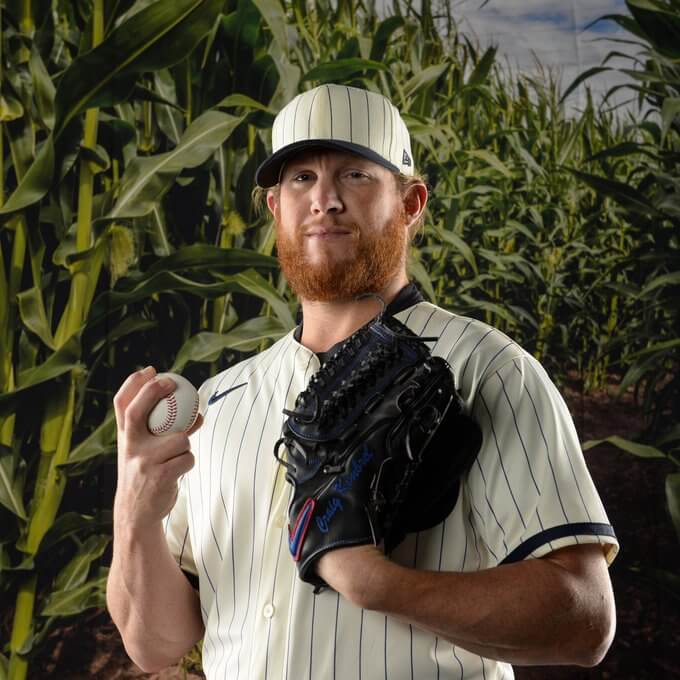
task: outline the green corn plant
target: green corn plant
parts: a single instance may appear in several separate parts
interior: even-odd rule
[[[620,385],[621,393],[632,387],[646,415],[645,429],[636,442],[613,435],[605,440],[636,456],[669,461],[674,467],[665,480],[665,498],[669,513],[680,539],[680,338],[680,244],[678,240],[680,225],[680,89],[678,83],[680,51],[680,4],[675,0],[626,0],[630,14],[602,17],[623,26],[638,49],[628,68],[617,69],[630,79],[609,91],[608,97],[621,90],[632,93],[638,104],[639,117],[630,116],[630,128],[636,134],[629,143],[604,149],[593,157],[602,163],[598,174],[573,171],[580,179],[612,200],[620,217],[628,223],[634,236],[633,246],[621,265],[630,272],[625,286],[617,285],[617,292],[635,301],[639,312],[625,331],[616,334],[612,341],[621,347],[619,364],[626,370]],[[648,574],[652,579],[680,595],[677,575],[651,568]],[[622,178],[612,173],[612,159],[635,158],[635,169]],[[604,60],[603,65],[585,73],[573,83],[572,88],[598,72],[614,69],[607,64],[617,55],[613,50]],[[597,446],[598,442],[589,442],[587,446]]]
[[[236,293],[243,298],[259,297],[272,307],[272,314],[216,338],[177,336],[184,345],[167,348],[177,371],[188,362],[204,361],[227,348],[242,350],[287,331],[293,324],[290,309],[259,272],[271,269],[274,260],[258,253],[197,243],[181,244],[156,267],[129,273],[136,257],[135,235],[147,226],[150,214],[162,225],[159,209],[162,198],[178,183],[180,174],[209,164],[244,119],[217,109],[199,111],[188,126],[179,129],[174,147],[148,156],[152,128],[147,103],[152,100],[172,109],[174,103],[145,88],[149,70],[173,68],[205,41],[221,16],[222,0],[186,0],[176,3],[139,3],[130,16],[130,2],[107,8],[101,0],[95,0],[79,25],[67,16],[63,27],[81,28],[80,53],[72,35],[52,23],[54,16],[76,9],[57,3],[14,3],[2,12],[2,68],[11,75],[2,81],[2,144],[9,142],[10,154],[1,153],[3,179],[0,284],[2,292],[2,394],[0,398],[0,501],[4,519],[0,549],[3,602],[14,599],[11,636],[0,657],[0,667],[11,680],[27,678],[29,662],[56,619],[102,604],[106,570],[96,564],[110,540],[110,514],[95,506],[98,499],[80,502],[77,495],[90,475],[113,453],[115,431],[111,409],[109,362],[116,357],[117,346],[158,325],[147,313],[158,295],[174,297],[183,290],[202,300]],[[57,43],[61,67],[53,62],[52,44]],[[37,29],[32,19],[39,15],[48,18]],[[148,134],[136,145],[137,126]],[[10,54],[6,46],[19,44]]]
[[[106,545],[109,539],[115,428],[110,399],[125,375],[141,364],[186,371],[198,381],[245,354],[268,345],[293,327],[296,304],[273,260],[274,234],[270,221],[252,211],[250,196],[255,169],[269,151],[272,117],[299,91],[333,80],[385,92],[403,112],[412,132],[416,165],[433,186],[427,225],[411,255],[411,271],[427,296],[458,312],[478,316],[503,329],[532,350],[562,378],[574,370],[592,387],[604,380],[610,367],[639,349],[617,340],[620,328],[636,327],[637,294],[642,290],[629,260],[645,238],[620,212],[617,200],[568,170],[572,167],[619,182],[630,181],[646,149],[607,155],[608,150],[625,148],[637,134],[589,100],[583,113],[567,114],[555,78],[521,78],[497,63],[495,48],[483,50],[458,32],[451,6],[394,2],[390,16],[380,17],[373,3],[360,0],[181,0],[171,3],[128,0],[103,6],[42,0],[40,6],[14,0],[3,5],[0,69],[1,174],[0,287],[7,304],[1,308],[0,495],[0,592],[14,601],[13,635],[0,662],[19,678],[55,621],[101,603]]]

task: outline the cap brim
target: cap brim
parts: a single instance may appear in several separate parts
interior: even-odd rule
[[[333,149],[353,153],[379,164],[394,172],[400,172],[399,168],[383,157],[367,147],[350,142],[340,140],[312,139],[292,143],[280,149],[264,161],[257,169],[255,175],[255,181],[261,188],[270,188],[278,183],[283,165],[294,155],[301,151],[316,148]]]

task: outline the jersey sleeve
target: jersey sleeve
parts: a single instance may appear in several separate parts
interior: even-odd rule
[[[475,525],[488,555],[489,566],[514,562],[530,557],[540,557],[560,548],[576,544],[601,543],[609,564],[618,553],[618,542],[586,465],[572,418],[562,397],[538,361],[526,354],[510,360],[483,380],[474,398],[471,412],[483,431],[483,442],[478,456],[469,473],[466,484]]]
[[[178,494],[175,504],[170,512],[163,521],[165,537],[171,553],[182,570],[188,575],[198,576],[193,554],[189,531],[186,493],[189,485],[185,475],[179,479]]]

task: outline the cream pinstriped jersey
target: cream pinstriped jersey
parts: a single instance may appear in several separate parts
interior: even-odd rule
[[[181,480],[177,503],[165,522],[169,546],[182,568],[199,576],[201,606],[206,628],[202,658],[207,679],[274,680],[313,678],[410,680],[459,678],[493,680],[513,678],[512,666],[472,654],[433,635],[379,613],[360,610],[329,589],[315,596],[312,587],[299,580],[287,544],[287,506],[289,489],[272,453],[284,420],[282,408],[290,408],[320,363],[315,354],[294,340],[292,331],[269,349],[226,370],[201,386],[205,425],[191,437],[197,465]],[[423,301],[395,315],[418,334],[439,337],[431,351],[449,360],[466,409],[480,424],[484,437],[480,453],[464,481],[454,510],[444,522],[429,530],[408,536],[392,555],[398,563],[424,569],[470,571],[546,554],[560,547],[580,543],[602,543],[610,563],[619,547],[586,467],[572,420],[562,399],[540,364],[502,333],[478,321],[452,314]],[[244,385],[220,397],[233,386]]]

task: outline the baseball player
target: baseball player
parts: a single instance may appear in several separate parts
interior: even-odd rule
[[[297,97],[278,113],[273,128],[273,153],[258,169],[256,179],[276,224],[277,250],[283,272],[302,305],[300,324],[270,348],[223,371],[201,386],[202,418],[192,433],[153,437],[146,428],[146,414],[173,386],[156,378],[152,367],[131,375],[115,395],[120,469],[114,509],[114,551],[107,592],[109,609],[132,659],[149,672],[177,662],[202,637],[203,667],[208,679],[358,678],[396,680],[428,678],[512,679],[512,665],[598,664],[611,643],[615,626],[613,595],[607,569],[619,547],[587,468],[571,418],[562,398],[540,364],[506,335],[479,321],[458,316],[424,300],[407,276],[406,258],[410,240],[424,212],[428,191],[415,172],[408,131],[397,109],[378,93],[337,85],[322,85]],[[391,314],[419,336],[435,337],[430,350],[450,362],[464,410],[482,428],[482,448],[461,482],[456,504],[445,520],[430,529],[409,535],[388,557],[375,544],[341,548],[324,553],[315,568],[329,587],[318,592],[299,578],[291,555],[288,510],[290,489],[272,451],[297,396],[340,343],[380,312],[380,302],[367,292],[378,294]]]

